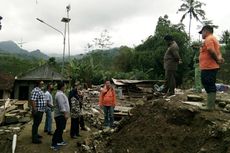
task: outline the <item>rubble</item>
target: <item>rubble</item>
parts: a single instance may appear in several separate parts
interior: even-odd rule
[[[132,116],[128,116],[122,119],[113,130],[109,129],[104,129],[93,133],[93,139],[90,145],[88,145],[92,152],[109,153],[107,152],[125,153],[123,152],[142,153],[150,152],[153,153],[173,152],[182,153],[217,153],[230,151],[229,147],[230,143],[230,116],[219,109],[213,112],[205,112],[199,109],[205,102],[201,96],[192,96],[196,101],[187,101],[187,95],[180,94],[175,96],[164,99],[161,98],[148,101],[145,101],[144,105],[139,105],[132,110],[131,109]],[[229,107],[227,104],[225,108]],[[218,105],[221,105],[219,101]]]
[[[75,144],[75,152],[90,153],[124,153],[128,152],[133,153],[147,153],[145,152],[158,153],[172,152],[179,153],[224,153],[230,152],[230,114],[230,101],[226,94],[219,94],[216,102],[217,106],[215,111],[207,112],[198,109],[205,104],[206,95],[202,94],[197,95],[183,90],[177,89],[176,95],[163,97],[162,95],[154,96],[154,93],[150,94],[140,93],[138,92],[133,95],[129,94],[130,95],[121,95],[122,99],[118,99],[117,105],[114,112],[116,120],[114,128],[107,128],[103,127],[104,114],[98,105],[98,92],[94,92],[94,90],[85,90],[84,92],[83,115],[87,126],[87,137],[81,137]],[[23,127],[23,120],[28,121],[30,117],[23,103],[17,106],[24,109],[22,110],[17,108],[5,114],[11,114],[24,116],[17,121],[22,123],[15,126],[9,126],[9,125],[0,127],[0,134],[4,135],[20,131]],[[151,96],[151,98],[146,98]]]
[[[204,98],[198,95],[193,95],[189,94],[188,96],[187,94],[187,100],[190,101],[203,101],[204,99]]]
[[[0,133],[1,137],[0,144],[0,150],[4,152],[10,152],[11,147],[10,146],[13,140],[13,136],[15,133],[15,135],[21,132],[21,131],[24,127],[24,124],[30,121],[31,121],[31,116],[29,112],[28,106],[28,102],[24,101],[20,101],[7,99],[8,100],[2,100],[2,105],[0,111],[1,118],[0,122],[2,126],[0,126]]]

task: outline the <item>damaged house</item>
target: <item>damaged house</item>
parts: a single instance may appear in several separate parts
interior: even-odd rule
[[[14,92],[14,99],[24,100],[28,100],[29,98],[30,93],[34,87],[36,82],[37,81],[41,80],[45,82],[46,83],[52,82],[63,81],[68,82],[69,80],[62,75],[53,65],[47,64],[43,64],[45,65],[42,65],[29,71],[28,72],[21,75],[15,77]]]
[[[162,84],[166,81],[164,80],[132,80],[116,79],[112,78],[112,80],[114,84],[118,90],[118,92],[119,98],[122,94],[138,98],[138,97],[142,97],[144,93],[153,93],[153,88],[155,84],[163,85]],[[140,94],[141,93],[143,94]]]

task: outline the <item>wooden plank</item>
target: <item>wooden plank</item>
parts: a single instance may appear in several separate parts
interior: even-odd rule
[[[187,100],[190,101],[203,101],[205,99],[203,97],[196,95],[187,95]]]
[[[16,101],[14,105],[18,106],[18,110],[19,109],[25,110],[28,106],[28,101],[17,101],[17,103]]]
[[[134,107],[126,107],[120,106],[116,106],[114,110],[116,112],[120,112],[127,113]]]

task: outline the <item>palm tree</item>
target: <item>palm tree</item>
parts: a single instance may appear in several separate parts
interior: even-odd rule
[[[190,38],[191,22],[192,18],[195,18],[197,21],[202,22],[200,19],[201,16],[202,20],[206,19],[205,18],[205,11],[201,9],[202,5],[206,5],[204,3],[194,0],[182,0],[183,2],[183,3],[178,10],[177,14],[179,12],[185,12],[182,17],[180,21],[180,22],[184,22],[183,21],[188,14],[189,16],[189,38]]]
[[[205,25],[209,25],[216,29],[220,26],[216,25],[214,25],[212,20],[205,19],[204,21],[203,19],[203,27]]]

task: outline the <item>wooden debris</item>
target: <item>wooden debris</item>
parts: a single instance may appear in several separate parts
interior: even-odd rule
[[[221,99],[217,98],[216,101],[217,103],[224,102],[227,104],[230,104],[230,99]]]
[[[19,119],[21,116],[20,116],[16,114],[14,114],[6,113],[5,116],[5,123],[7,124],[18,123]]]
[[[194,106],[202,107],[203,103],[201,102],[194,102],[186,101],[181,103],[188,104]]]
[[[203,101],[205,99],[203,97],[196,95],[187,95],[187,100],[190,101],[195,101],[196,102]]]
[[[25,110],[27,107],[28,109],[28,101],[17,101],[17,103],[16,101],[14,105],[18,106],[18,109]]]
[[[131,115],[130,111],[132,108],[133,107],[128,107],[116,106],[114,110],[114,115],[115,117],[119,117],[130,116]]]

